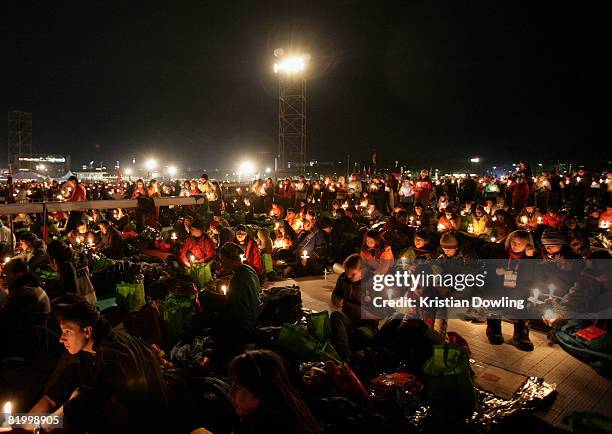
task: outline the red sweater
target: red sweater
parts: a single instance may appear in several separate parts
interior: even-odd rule
[[[193,254],[195,258],[194,262],[199,263],[206,263],[214,259],[215,255],[215,246],[213,240],[204,234],[203,236],[197,239],[192,236],[187,237],[180,251],[180,260],[184,263],[190,262],[187,251]]]
[[[249,236],[246,237],[245,244],[240,244],[240,242],[235,238],[233,242],[240,245],[245,251],[246,264],[247,264],[254,268],[259,276],[263,275],[263,265],[260,251],[257,244],[255,240]]]

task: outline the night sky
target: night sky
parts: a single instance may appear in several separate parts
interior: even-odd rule
[[[277,86],[271,66],[275,47],[300,48],[313,55],[308,74],[308,157],[323,160],[367,159],[374,146],[380,160],[408,160],[413,156],[461,159],[478,154],[490,162],[544,159],[602,157],[610,142],[609,103],[602,84],[610,80],[604,65],[610,56],[608,15],[589,3],[543,2],[440,2],[328,1],[166,1],[76,2],[47,0],[38,2],[14,1],[7,7],[8,42],[4,57],[8,77],[5,110],[33,111],[34,151],[70,154],[75,164],[95,159],[110,162],[154,155],[185,167],[232,167],[239,158],[270,160],[276,149]],[[6,122],[2,122],[2,137],[7,138]]]

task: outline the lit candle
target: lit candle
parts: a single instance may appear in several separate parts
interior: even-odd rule
[[[520,218],[522,224],[527,224],[528,222],[528,217],[526,216],[522,216],[521,219]]]
[[[494,237],[492,237],[490,238],[491,242],[495,242],[494,243],[496,242],[496,238]]]
[[[538,300],[539,296],[540,296],[541,292],[538,288],[534,288],[532,291],[532,297],[534,300]]]
[[[12,404],[10,401],[6,401],[1,412],[4,414],[4,421],[1,427],[4,428],[10,428],[9,431],[12,429],[8,422],[9,417],[12,413]]]
[[[579,183],[581,182],[581,177],[578,176],[576,179],[576,182]]]
[[[171,236],[171,239],[174,241],[176,241],[178,237],[177,236],[175,232],[173,232]]]
[[[473,233],[474,231],[473,225],[472,224],[468,224],[468,228],[467,226],[468,233]]]
[[[189,259],[192,264],[194,263],[196,259],[194,255],[192,253],[189,257]]]
[[[437,229],[440,233],[441,232],[445,230],[445,226],[443,224],[439,224],[437,225]]]
[[[308,253],[308,251],[307,250],[303,250],[303,255],[300,257],[303,259],[307,259],[309,258]]]
[[[542,224],[543,220],[544,219],[540,216],[537,217],[537,222],[538,224]]]
[[[246,260],[246,258],[244,254],[241,254],[240,257],[241,262],[244,263]]]
[[[221,288],[221,292],[222,290],[223,295],[227,295],[227,287],[226,285],[222,285]]]
[[[10,263],[11,258],[9,257],[7,257],[4,259],[4,264],[6,265],[9,261]]]
[[[492,219],[492,221],[496,221],[497,220],[496,216],[493,216]]]

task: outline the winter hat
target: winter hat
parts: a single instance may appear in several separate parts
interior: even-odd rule
[[[440,246],[444,249],[455,249],[459,248],[459,244],[456,238],[452,233],[448,232],[444,234],[443,234],[440,240]]]
[[[244,253],[243,249],[237,244],[232,242],[226,242],[219,251],[219,253],[227,258],[232,260],[237,261],[241,260],[241,257]]]
[[[541,237],[541,241],[543,245],[565,245],[565,240],[564,235],[558,230],[549,228],[543,232]]]
[[[244,224],[240,224],[235,227],[235,232],[247,232],[247,229],[245,225]]]

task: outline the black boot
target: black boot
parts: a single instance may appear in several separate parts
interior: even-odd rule
[[[497,319],[487,319],[487,325],[486,334],[490,343],[493,345],[500,345],[504,343],[504,338],[502,334],[501,327],[501,320]]]
[[[514,325],[514,332],[512,340],[508,343],[515,346],[520,350],[529,352],[534,350],[534,346],[529,337],[529,327],[527,321],[517,321]]]

